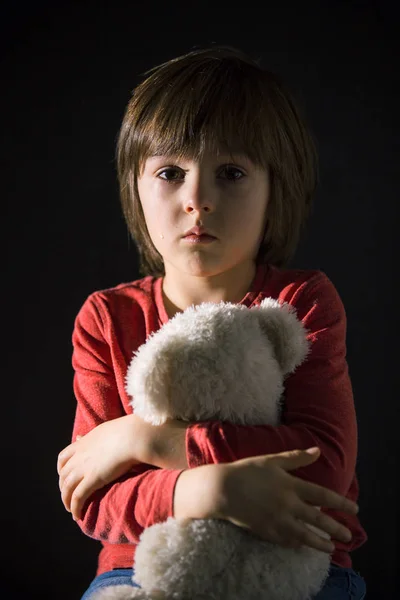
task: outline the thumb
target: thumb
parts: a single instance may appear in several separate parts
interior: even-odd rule
[[[274,463],[286,470],[290,471],[313,463],[319,458],[320,454],[320,449],[317,447],[312,447],[307,449],[303,450],[298,449],[290,451],[283,452],[275,455],[274,459]]]

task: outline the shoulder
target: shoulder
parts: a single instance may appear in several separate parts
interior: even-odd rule
[[[99,304],[104,303],[111,305],[125,302],[132,305],[146,305],[152,301],[153,293],[153,286],[155,278],[151,276],[149,276],[130,282],[121,283],[115,286],[95,291],[89,295],[88,300]]]
[[[322,271],[317,269],[281,268],[273,266],[269,266],[265,280],[264,285],[263,293],[269,293],[272,295],[278,295],[285,298],[288,301],[300,293],[308,293],[317,291],[325,293],[329,295],[336,292],[336,288],[328,276]]]
[[[263,290],[263,295],[270,296],[294,306],[298,315],[301,320],[312,318],[331,321],[339,320],[345,322],[345,311],[342,300],[335,285],[324,271],[313,269],[301,269],[279,268],[270,266]]]
[[[96,323],[98,328],[104,329],[112,323],[131,323],[132,321],[145,320],[147,314],[156,311],[153,294],[154,277],[148,276],[147,277],[130,282],[121,283],[112,287],[107,288],[94,291],[88,295],[81,306],[76,319],[78,321]]]

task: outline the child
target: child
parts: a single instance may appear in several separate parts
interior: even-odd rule
[[[73,336],[74,389],[78,404],[71,444],[60,453],[58,461],[62,499],[84,533],[102,542],[96,577],[83,597],[87,600],[98,587],[131,582],[134,550],[143,529],[170,517],[223,518],[247,528],[264,539],[292,548],[304,544],[332,553],[330,575],[317,600],[351,598],[364,598],[365,580],[352,569],[351,553],[368,539],[357,517],[358,482],[355,471],[357,452],[357,423],[346,358],[346,315],[334,285],[322,271],[293,269],[286,266],[295,250],[312,201],[316,177],[316,157],[312,140],[290,95],[278,79],[235,48],[214,46],[193,51],[152,69],[136,89],[126,109],[118,141],[117,156],[121,203],[126,221],[140,254],[143,279],[90,294],[77,315]],[[312,349],[307,360],[286,382],[284,411],[281,426],[241,426],[215,421],[188,424],[172,420],[156,428],[133,415],[125,389],[125,375],[134,351],[177,312],[204,301],[232,301],[251,307],[268,295],[291,304],[308,330]],[[313,524],[331,534],[332,543],[311,532],[302,522]]]

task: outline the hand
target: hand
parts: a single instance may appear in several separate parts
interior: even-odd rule
[[[249,458],[222,465],[223,469],[220,473],[220,502],[217,516],[226,519],[239,526],[248,529],[261,538],[284,547],[297,548],[304,545],[329,553],[335,549],[333,543],[310,530],[306,524],[314,526],[330,535],[334,539],[348,542],[351,538],[351,531],[315,507],[321,506],[353,514],[358,513],[358,506],[353,502],[326,488],[303,480],[287,472],[313,463],[320,456],[320,450],[316,448],[310,453],[299,450],[277,454]]]
[[[65,448],[58,456],[57,469],[59,476],[59,485],[61,492],[62,500],[67,511],[72,513],[74,520],[81,519],[82,508],[87,499],[98,489],[117,479],[126,473],[136,464],[141,461],[140,438],[137,434],[134,415],[127,415],[122,417],[102,423],[87,434]]]

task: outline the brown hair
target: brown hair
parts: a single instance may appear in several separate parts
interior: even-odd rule
[[[258,63],[239,50],[228,46],[212,46],[201,49],[197,49],[155,67],[145,73],[146,78],[136,87],[126,108],[118,138],[116,159],[122,209],[130,233],[139,251],[142,274],[164,275],[164,267],[162,259],[152,242],[147,229],[138,193],[137,178],[147,158],[156,155],[172,155],[183,158],[198,159],[206,147],[217,153],[222,148],[244,154],[258,166],[268,169],[271,185],[265,234],[258,253],[257,262],[268,262],[277,266],[284,266],[294,253],[307,218],[316,184],[317,156],[312,138],[290,94],[276,75],[260,67]]]

